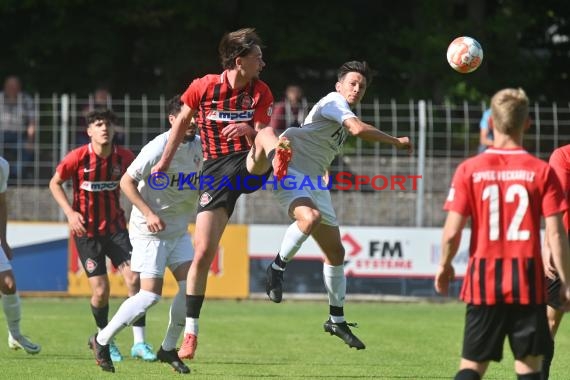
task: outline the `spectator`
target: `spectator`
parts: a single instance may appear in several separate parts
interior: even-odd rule
[[[3,90],[0,94],[0,126],[5,158],[15,164],[15,170],[10,173],[12,178],[30,178],[33,172],[34,149],[33,145],[35,137],[35,121],[34,106],[32,98],[28,95],[22,92],[20,77],[14,76],[8,76],[5,80]]]
[[[480,153],[487,149],[489,147],[493,146],[493,124],[491,116],[491,110],[490,108],[484,111],[479,124],[480,130],[480,143],[478,151]]]
[[[290,127],[300,127],[302,124],[306,115],[307,105],[306,99],[303,96],[303,92],[301,87],[295,84],[287,85],[285,92],[285,97],[282,101],[275,103],[273,111],[270,126],[277,130],[277,133],[281,133],[286,129]]]

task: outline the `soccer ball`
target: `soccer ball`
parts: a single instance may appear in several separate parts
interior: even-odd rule
[[[480,65],[483,59],[483,51],[481,46],[478,41],[470,37],[463,36],[455,39],[451,42],[447,50],[447,61],[452,68],[458,72],[463,73],[469,73],[477,69]]]

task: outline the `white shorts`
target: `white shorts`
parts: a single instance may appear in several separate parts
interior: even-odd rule
[[[194,256],[194,251],[191,239],[189,234],[185,234],[177,238],[161,240],[157,239],[145,239],[139,238],[131,239],[131,243],[133,248],[131,256],[131,270],[135,272],[139,272],[141,278],[163,278],[167,265],[172,272],[181,264],[192,260]]]
[[[292,178],[285,177],[283,185],[279,184],[278,188],[274,192],[277,199],[281,206],[285,208],[286,212],[289,213],[289,207],[294,200],[301,198],[310,198],[316,206],[321,215],[321,223],[331,226],[338,226],[336,214],[332,205],[332,201],[329,189],[320,189],[318,185],[317,179],[310,179],[312,186],[300,186],[306,176],[293,168],[289,168],[286,176],[291,176]]]
[[[12,267],[5,253],[1,247],[0,249],[0,272],[4,272],[7,271],[12,270]]]

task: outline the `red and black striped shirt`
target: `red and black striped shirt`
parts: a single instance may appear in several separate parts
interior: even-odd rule
[[[221,130],[231,123],[246,122],[254,129],[256,121],[265,124],[269,124],[271,117],[273,101],[273,96],[268,86],[262,80],[254,79],[243,88],[234,90],[229,84],[225,70],[222,74],[210,74],[193,81],[182,96],[182,101],[193,110],[197,111],[195,117],[197,123],[200,128],[200,134],[205,160],[213,159],[236,152],[247,151],[251,147],[245,136],[228,139],[221,134]]]
[[[88,237],[112,234],[126,229],[126,218],[120,204],[120,192],[119,183],[122,176],[136,156],[130,150],[114,145],[112,154],[105,158],[99,156],[94,152],[91,144],[87,144],[72,151],[65,156],[56,169],[63,181],[72,179],[73,185],[73,203],[72,208],[83,215]]]
[[[459,165],[454,176],[451,189],[444,208],[471,218],[470,256],[460,296],[466,303],[478,305],[511,304],[544,304],[546,300],[546,287],[541,252],[540,224],[542,216],[546,217],[565,211],[567,207],[558,179],[547,163],[531,155],[522,149],[507,149],[489,148],[483,153],[466,161]]]
[[[559,180],[566,198],[567,203],[570,205],[570,143],[554,150],[550,158],[549,163],[555,172]],[[570,214],[567,210],[564,214],[563,221],[567,231],[570,231]]]

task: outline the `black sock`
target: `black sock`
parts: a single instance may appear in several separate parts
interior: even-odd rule
[[[332,316],[340,316],[338,317],[344,316],[344,312],[343,307],[341,307],[329,305],[329,314]]]
[[[189,318],[199,318],[201,309],[205,296],[203,295],[186,295],[186,316]]]
[[[283,261],[278,253],[274,261],[275,264],[279,267],[284,270],[286,267],[287,263]]]
[[[138,319],[131,325],[135,326],[140,327],[145,327],[146,325],[146,314],[142,314],[144,315],[142,316]]]
[[[542,365],[542,378],[543,380],[547,380],[549,377],[549,373],[554,354],[555,346],[553,338],[550,336],[547,344],[546,345],[546,350],[544,354]]]
[[[479,380],[482,378],[481,377],[477,371],[470,369],[463,369],[458,372],[454,378],[454,380]]]
[[[532,373],[521,375],[522,374],[517,374],[517,379],[520,380],[541,380],[541,373],[539,372],[535,372],[537,373]]]
[[[98,328],[101,329],[105,328],[108,323],[109,305],[104,306],[99,308],[92,305],[89,306],[91,306],[91,310]]]

